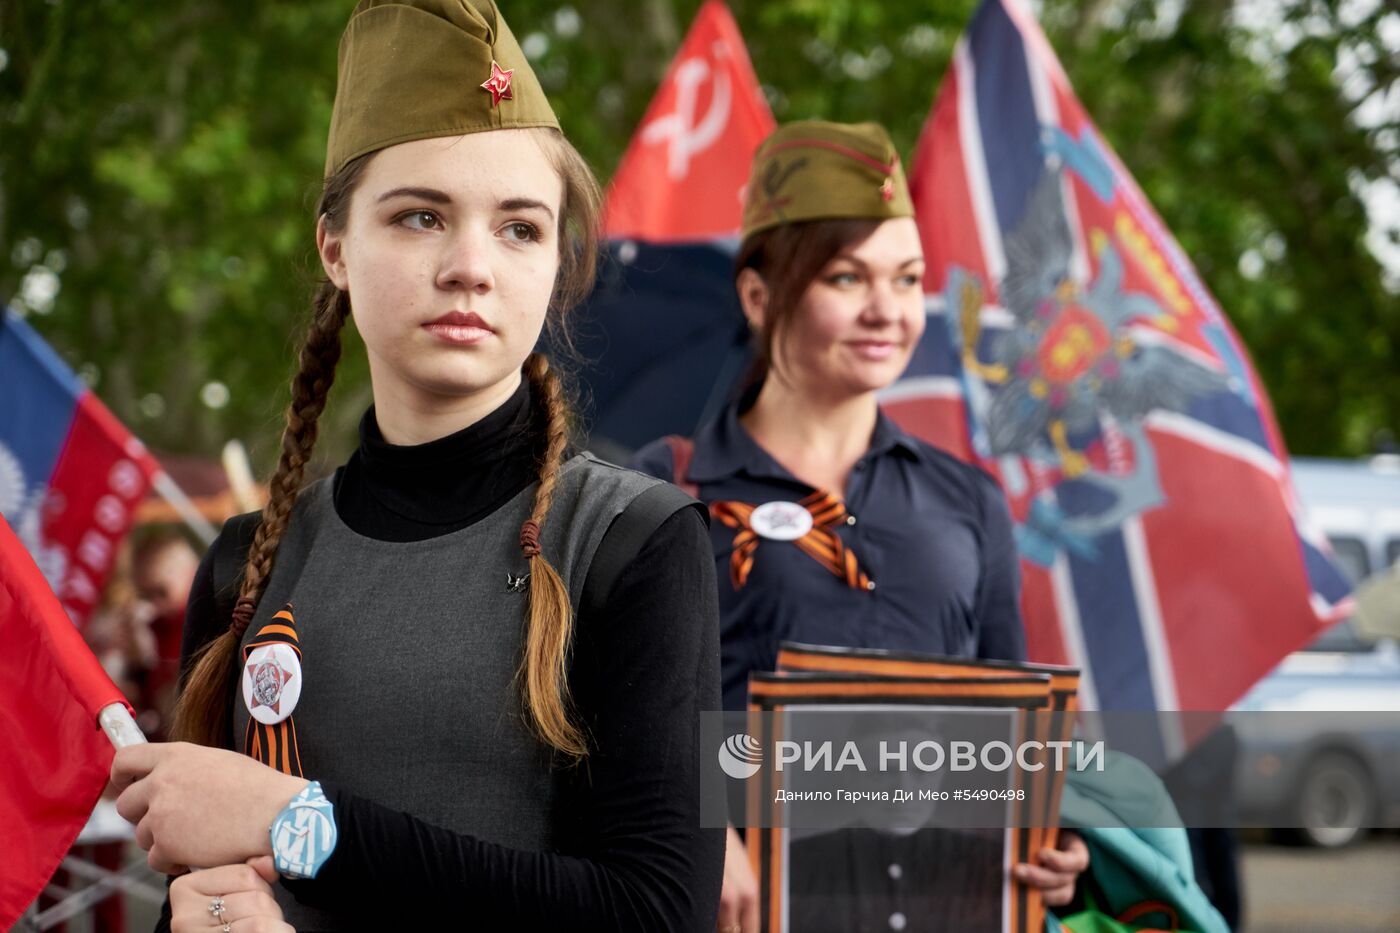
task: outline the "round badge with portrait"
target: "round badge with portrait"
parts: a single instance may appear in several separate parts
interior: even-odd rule
[[[251,716],[259,722],[268,725],[279,723],[291,715],[299,699],[302,685],[301,665],[296,651],[287,644],[271,644],[256,648],[249,655],[243,669],[242,684],[243,699]]]
[[[754,531],[763,538],[779,541],[791,541],[801,538],[811,530],[814,524],[812,514],[798,502],[773,501],[757,506],[750,515],[750,525]]]

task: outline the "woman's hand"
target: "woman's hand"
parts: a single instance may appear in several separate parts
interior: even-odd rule
[[[230,933],[295,933],[294,928],[284,921],[282,911],[273,897],[270,885],[276,881],[277,874],[270,856],[261,856],[248,862],[188,873],[172,882],[169,893],[172,918],[171,933],[209,933],[226,925]],[[211,911],[217,897],[224,908],[220,916]]]
[[[758,888],[743,841],[733,827],[727,829],[727,840],[721,898],[719,909],[717,928],[718,933],[759,933],[759,921]]]
[[[239,753],[184,743],[150,743],[118,749],[111,770],[112,783],[119,792],[117,812],[137,826],[135,840],[148,854],[148,864],[157,871],[174,875],[196,866],[234,865],[271,852],[269,834],[271,823],[292,798],[310,783],[305,779],[287,776]]]
[[[1014,876],[1017,881],[1040,890],[1044,904],[1052,907],[1065,905],[1072,900],[1078,876],[1088,868],[1090,860],[1088,848],[1082,838],[1071,830],[1060,831],[1057,849],[1043,848],[1040,852],[1040,865],[1024,864],[1015,865]]]

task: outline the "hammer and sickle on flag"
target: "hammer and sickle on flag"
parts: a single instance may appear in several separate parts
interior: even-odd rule
[[[714,145],[720,138],[728,124],[731,106],[731,88],[729,75],[724,69],[712,68],[708,58],[687,58],[677,66],[674,78],[676,87],[676,110],[650,122],[641,130],[641,139],[648,144],[668,143],[667,167],[669,176],[674,180],[684,179],[689,173],[692,157]],[[713,92],[704,115],[697,120],[700,87],[708,78],[713,82]],[[718,57],[724,54],[724,46],[716,42],[713,50]]]

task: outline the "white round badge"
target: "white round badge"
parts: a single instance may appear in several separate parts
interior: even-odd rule
[[[251,716],[260,723],[271,725],[281,722],[291,715],[298,701],[302,685],[302,673],[297,653],[287,644],[263,645],[250,653],[243,670],[242,685],[243,698]]]
[[[770,540],[791,541],[800,538],[812,529],[814,523],[811,513],[799,503],[776,501],[758,505],[750,515],[750,525],[757,534]]]

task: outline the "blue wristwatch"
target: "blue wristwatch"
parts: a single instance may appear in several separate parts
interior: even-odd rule
[[[319,782],[313,781],[289,802],[273,822],[270,830],[271,846],[276,868],[283,876],[291,878],[314,878],[333,851],[337,841],[337,830],[332,805],[325,795]]]

